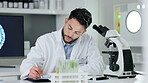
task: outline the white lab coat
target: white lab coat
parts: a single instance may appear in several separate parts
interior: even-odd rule
[[[21,76],[22,80],[27,74],[28,76],[29,71],[32,66],[37,66],[42,68],[43,70],[43,75],[47,75],[53,71],[55,70],[56,65],[56,61],[60,59],[65,60],[66,58],[64,49],[62,41],[62,36],[61,31],[62,29],[58,30],[60,31],[51,32],[53,33],[48,33],[44,35],[39,37],[36,42],[35,46],[31,48],[31,50],[27,56],[27,58],[23,60],[21,65],[20,68]],[[72,60],[79,59],[86,59],[87,57],[87,64],[83,65],[84,66],[79,66],[78,72],[87,72],[91,74],[103,74],[103,70],[105,69],[105,65],[103,61],[102,56],[100,56],[100,53],[92,37],[91,38],[88,34],[84,33],[83,35],[79,37],[77,41],[72,50],[70,59]]]

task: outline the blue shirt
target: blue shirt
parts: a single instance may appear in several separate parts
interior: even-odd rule
[[[62,40],[65,52],[66,58],[66,59],[70,59],[70,57],[73,47],[76,43],[76,41],[72,42],[74,43],[68,44],[70,43],[65,43],[63,39]]]

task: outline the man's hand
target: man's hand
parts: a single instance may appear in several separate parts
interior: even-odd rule
[[[56,70],[53,70],[52,73],[56,73]]]
[[[38,67],[33,66],[30,70],[29,74],[29,78],[38,79],[36,78],[41,78],[42,74],[42,69]]]

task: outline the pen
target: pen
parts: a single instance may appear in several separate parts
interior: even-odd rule
[[[36,64],[35,63],[35,67],[40,68],[42,67],[40,67]],[[43,78],[43,75],[40,75],[40,78]],[[37,70],[37,72],[38,72],[38,71]]]

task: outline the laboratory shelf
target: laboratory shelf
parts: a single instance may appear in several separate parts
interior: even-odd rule
[[[42,9],[27,9],[21,8],[23,9],[19,8],[0,8],[0,13],[5,13],[9,14],[7,13],[12,14],[38,14],[51,15],[64,15],[69,14],[64,10],[56,10]]]

